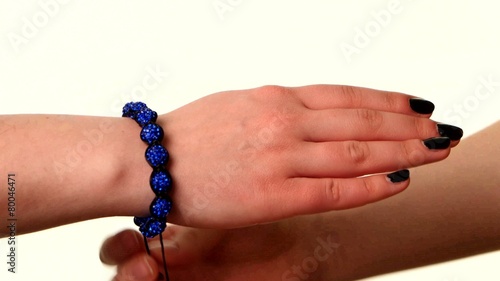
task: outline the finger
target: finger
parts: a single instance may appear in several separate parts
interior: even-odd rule
[[[446,124],[438,124],[437,126],[439,134],[444,137],[449,137],[452,141],[452,145],[450,146],[454,147],[459,144],[460,140],[463,136],[463,131],[461,128],[454,126]]]
[[[138,254],[130,258],[117,266],[117,274],[113,280],[116,281],[154,281],[158,280],[159,269],[156,261],[151,257],[144,253],[142,254]]]
[[[418,117],[368,109],[333,109],[329,110],[317,110],[309,111],[300,121],[299,127],[304,140],[317,142],[328,141],[357,140],[361,141],[386,140],[390,140],[425,139],[440,136],[437,123],[427,118]],[[444,129],[450,130],[450,125]]]
[[[352,108],[364,108],[411,115],[429,117],[434,109],[434,105],[431,102],[419,99],[413,99],[414,97],[400,93],[384,91],[358,87],[338,85],[311,85],[309,86],[299,87],[291,89],[307,108],[314,109]]]
[[[363,142],[357,141],[333,142],[327,142],[317,143],[305,142],[298,148],[296,148],[293,154],[289,154],[289,160],[285,162],[290,166],[288,171],[294,171],[289,176],[293,177],[346,178],[363,176],[363,175],[380,173],[413,167],[445,159],[450,154],[450,142],[449,138],[434,138],[426,141],[416,140],[411,140],[398,142],[386,141]]]
[[[128,259],[132,256],[136,254],[141,252],[145,252],[145,249],[142,238],[142,235],[136,231],[130,230],[124,230],[109,238],[104,241],[100,251],[100,258],[103,263],[110,265],[116,265]]]
[[[206,254],[220,239],[220,230],[201,230],[192,228],[173,225],[169,225],[166,232],[169,231],[175,232],[175,235],[171,235],[168,239],[164,237],[163,241],[165,252],[166,261],[168,266],[176,266],[180,265],[191,264],[203,258]],[[161,245],[159,239],[157,239],[150,242],[149,244],[152,256],[158,261],[162,261]]]
[[[293,215],[306,214],[345,209],[357,207],[384,199],[394,195],[406,189],[410,183],[408,170],[404,170],[391,174],[392,181],[387,175],[376,175],[362,178],[346,179],[318,178],[290,178],[286,184],[286,191],[279,194],[280,204],[283,204],[283,212],[289,212]]]

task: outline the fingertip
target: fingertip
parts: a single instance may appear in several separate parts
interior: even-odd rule
[[[409,186],[411,179],[411,175],[410,170],[406,169],[402,169],[388,174],[377,175],[373,175],[362,179],[366,181],[366,185],[371,185],[374,192],[368,193],[366,199],[366,203],[372,203],[380,201],[386,199],[395,195],[405,190]]]
[[[368,204],[373,203],[384,200],[400,193],[407,189],[409,187],[411,179],[410,174],[410,170],[406,169],[402,169],[392,173],[379,175],[373,175],[368,177],[362,178],[367,182],[364,184],[372,186],[371,190],[374,191],[367,194],[366,195],[364,204]],[[363,197],[361,194],[360,196],[362,199]]]
[[[410,171],[407,169],[403,169],[389,174],[387,175],[387,179],[392,183],[400,183],[408,180],[410,176]]]
[[[411,179],[410,174],[410,170],[406,169],[404,169],[386,175],[386,179],[389,183],[392,194],[389,195],[389,197],[397,194],[403,191],[408,187],[409,187]]]
[[[450,138],[451,141],[456,141],[460,140],[463,136],[464,134],[463,130],[459,127],[447,124],[442,123],[438,123],[437,126],[437,130],[440,136],[442,137],[446,137]]]
[[[428,149],[433,151],[438,150],[444,150],[450,148],[451,143],[451,139],[447,137],[431,137],[433,138],[429,138],[422,141],[423,143],[427,148]]]
[[[451,148],[453,148],[459,145],[461,140],[455,140],[457,141],[452,141],[451,144]]]
[[[431,116],[435,108],[435,105],[431,102],[427,100],[421,98],[415,97],[409,99],[409,103],[410,107],[415,113],[423,115],[429,117]]]
[[[419,166],[430,163],[441,161],[445,159],[450,155],[452,147],[452,142],[449,138],[445,137],[434,137],[421,141],[424,150],[423,151],[425,156],[422,159],[418,154],[410,155],[409,163],[410,167],[414,167]],[[424,159],[424,161],[420,161]]]
[[[115,265],[128,258],[138,252],[142,250],[142,245],[139,238],[139,233],[133,230],[128,229],[120,232],[106,239],[103,243],[100,250],[99,256],[101,261],[105,264],[111,265]]]
[[[117,272],[116,279],[122,281],[151,281],[156,280],[159,273],[157,264],[155,260],[151,257],[146,254],[138,254],[124,263],[119,266]]]

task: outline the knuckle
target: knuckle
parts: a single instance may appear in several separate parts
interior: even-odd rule
[[[413,121],[413,126],[417,134],[420,138],[426,138],[428,137],[430,132],[428,131],[427,127],[424,122],[422,122],[421,118],[414,118]]]
[[[347,155],[351,161],[355,164],[362,164],[367,161],[367,160],[369,156],[369,148],[367,144],[368,143],[357,141],[349,141],[345,143],[346,147]]]
[[[361,183],[362,187],[366,194],[368,198],[373,197],[373,196],[376,192],[376,186],[372,183],[365,179],[361,181]]]
[[[364,124],[369,126],[369,128],[375,132],[380,128],[383,122],[383,117],[381,113],[377,111],[373,110],[365,109],[359,109],[358,111],[357,109],[358,116],[362,121]]]
[[[327,179],[325,182],[325,190],[326,194],[327,202],[334,204],[332,205],[336,205],[340,202],[341,194],[341,188],[338,180],[332,179]]]
[[[399,101],[394,95],[390,94],[384,94],[382,95],[384,103],[387,107],[387,108],[396,109],[400,108],[401,106],[400,102]]]
[[[417,162],[421,162],[422,160],[422,156],[420,151],[418,150],[413,149],[412,145],[410,142],[404,141],[405,142],[401,142],[401,148],[402,158],[401,167],[409,167],[414,166]]]
[[[270,122],[270,126],[277,129],[286,130],[296,127],[300,124],[304,122],[305,116],[304,112],[287,107],[281,107],[274,110],[272,114]]]
[[[362,103],[362,96],[358,88],[352,86],[348,86],[342,85],[344,86],[340,86],[340,91],[345,99],[354,107],[359,107]]]
[[[289,90],[285,87],[276,85],[265,85],[258,88],[257,87],[257,92],[260,94],[267,96],[272,95],[282,95],[289,94]]]

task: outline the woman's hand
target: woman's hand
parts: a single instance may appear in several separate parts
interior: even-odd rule
[[[165,232],[165,251],[170,279],[180,281],[185,280],[193,281],[216,280],[225,281],[282,280],[290,281],[301,280],[331,280],[331,273],[342,263],[343,249],[334,231],[316,236],[312,233],[319,230],[313,224],[320,218],[308,217],[306,218],[297,218],[270,224],[232,230],[204,230],[170,225]],[[149,281],[158,280],[158,275],[162,268],[162,257],[158,237],[150,241],[151,257],[146,254],[141,234],[132,230],[125,230],[106,240],[102,247],[100,255],[102,262],[111,265],[118,265],[114,281]],[[309,231],[310,226],[314,230]]]
[[[450,139],[439,139],[427,141],[427,148],[423,140],[440,136],[436,123],[428,118],[434,107],[431,103],[400,94],[346,86],[313,85],[304,87],[290,88],[270,86],[247,90],[224,92],[208,96],[161,116],[158,121],[165,129],[165,145],[170,153],[171,159],[168,168],[173,177],[174,185],[172,195],[174,207],[168,219],[172,223],[197,227],[228,228],[245,226],[274,221],[293,216],[350,208],[381,200],[404,190],[410,184],[403,172],[397,177],[398,183],[390,182],[386,174],[403,169],[441,160],[449,156]],[[444,127],[441,135],[455,131],[450,137],[458,140],[461,136],[461,129]],[[147,214],[146,202],[143,215]]]

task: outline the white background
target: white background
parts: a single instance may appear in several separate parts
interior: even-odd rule
[[[500,5],[498,1],[415,0],[339,1],[244,0],[164,1],[19,1],[0,1],[0,113],[5,114],[28,113],[60,113],[109,116],[119,116],[120,104],[133,99],[144,100],[159,112],[167,112],[198,98],[217,91],[255,87],[265,84],[276,84],[288,86],[321,83],[346,84],[405,92],[431,100],[437,105],[433,119],[461,126],[470,135],[499,119],[500,84],[494,82],[488,91],[476,92],[484,80],[500,81]],[[130,218],[112,218],[81,223],[19,237],[18,274],[7,274],[5,261],[6,241],[0,239],[0,280],[110,280],[113,270],[102,266],[98,259],[98,248],[104,238],[124,228],[134,227]],[[371,279],[375,281],[456,281],[499,280],[500,252]],[[155,87],[141,92],[143,80],[155,68],[162,72]]]

